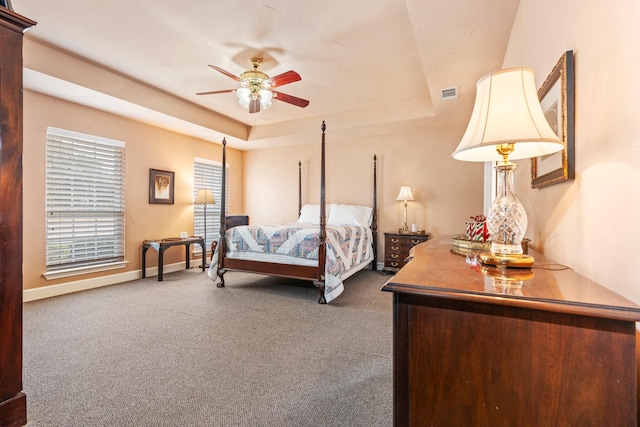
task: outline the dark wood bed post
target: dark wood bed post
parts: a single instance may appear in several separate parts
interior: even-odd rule
[[[217,274],[221,281],[217,285],[217,287],[224,287],[225,285],[223,276],[225,272],[224,267],[224,257],[226,253],[226,240],[224,237],[226,234],[226,138],[223,138],[222,145],[222,166],[221,189],[221,198],[220,205],[221,203],[220,222],[220,236],[218,252],[218,269]]]
[[[373,156],[373,206],[372,229],[373,260],[372,270],[377,271],[377,157],[375,153]]]
[[[326,212],[325,159],[325,137],[326,125],[323,120],[321,127],[322,132],[321,149],[321,166],[320,189],[320,219],[319,224],[320,226],[318,260],[318,276],[320,280],[314,282],[318,288],[320,293],[319,303],[326,304],[326,300],[324,295],[325,287],[325,273],[326,251]]]
[[[301,165],[301,161],[299,161],[298,164],[299,167],[298,176],[299,191],[298,196],[298,213],[297,217],[299,217],[301,212],[302,204],[302,178]]]

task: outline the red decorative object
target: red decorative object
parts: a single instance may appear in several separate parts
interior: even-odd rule
[[[486,217],[483,215],[477,215],[475,216],[469,217],[475,221],[471,222],[466,222],[466,234],[468,239],[474,241],[485,241],[489,240],[490,235],[487,228],[486,223]]]

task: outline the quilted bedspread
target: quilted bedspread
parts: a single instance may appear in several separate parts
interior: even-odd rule
[[[296,223],[292,225],[258,226],[254,225],[235,227],[227,232],[227,258],[236,258],[275,263],[314,266],[318,263],[319,233],[319,226]],[[355,226],[326,226],[325,298],[328,302],[334,299],[344,291],[343,278],[348,277],[354,268],[366,266],[373,258],[372,243],[372,234],[370,228]],[[214,282],[217,278],[217,254],[209,268],[209,276]]]

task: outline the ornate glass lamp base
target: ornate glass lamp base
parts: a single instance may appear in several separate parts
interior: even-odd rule
[[[487,265],[492,265],[497,267],[516,268],[531,269],[534,262],[534,258],[526,254],[505,254],[485,253],[481,253],[478,257],[481,263]]]

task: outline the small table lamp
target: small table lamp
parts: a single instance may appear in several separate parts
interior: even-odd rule
[[[408,233],[409,229],[407,225],[407,201],[413,201],[414,199],[411,190],[410,186],[401,186],[400,191],[396,199],[398,201],[404,201],[404,222],[403,226],[399,231],[403,233]]]
[[[538,98],[533,71],[526,68],[513,68],[499,71],[483,77],[478,81],[475,105],[466,132],[452,157],[462,161],[502,162],[495,166],[497,173],[497,194],[487,216],[487,227],[492,239],[491,255],[484,254],[479,257],[482,263],[500,266],[530,268],[535,260],[531,257],[523,254],[521,243],[527,228],[527,216],[524,208],[515,195],[513,189],[513,171],[518,167],[508,159],[520,159],[541,156],[562,150],[565,146],[548,124]]]
[[[214,205],[215,201],[211,189],[198,189],[198,190],[194,204],[200,204],[204,205],[204,236],[205,246],[207,246],[207,205]],[[206,251],[206,247],[204,250]]]

